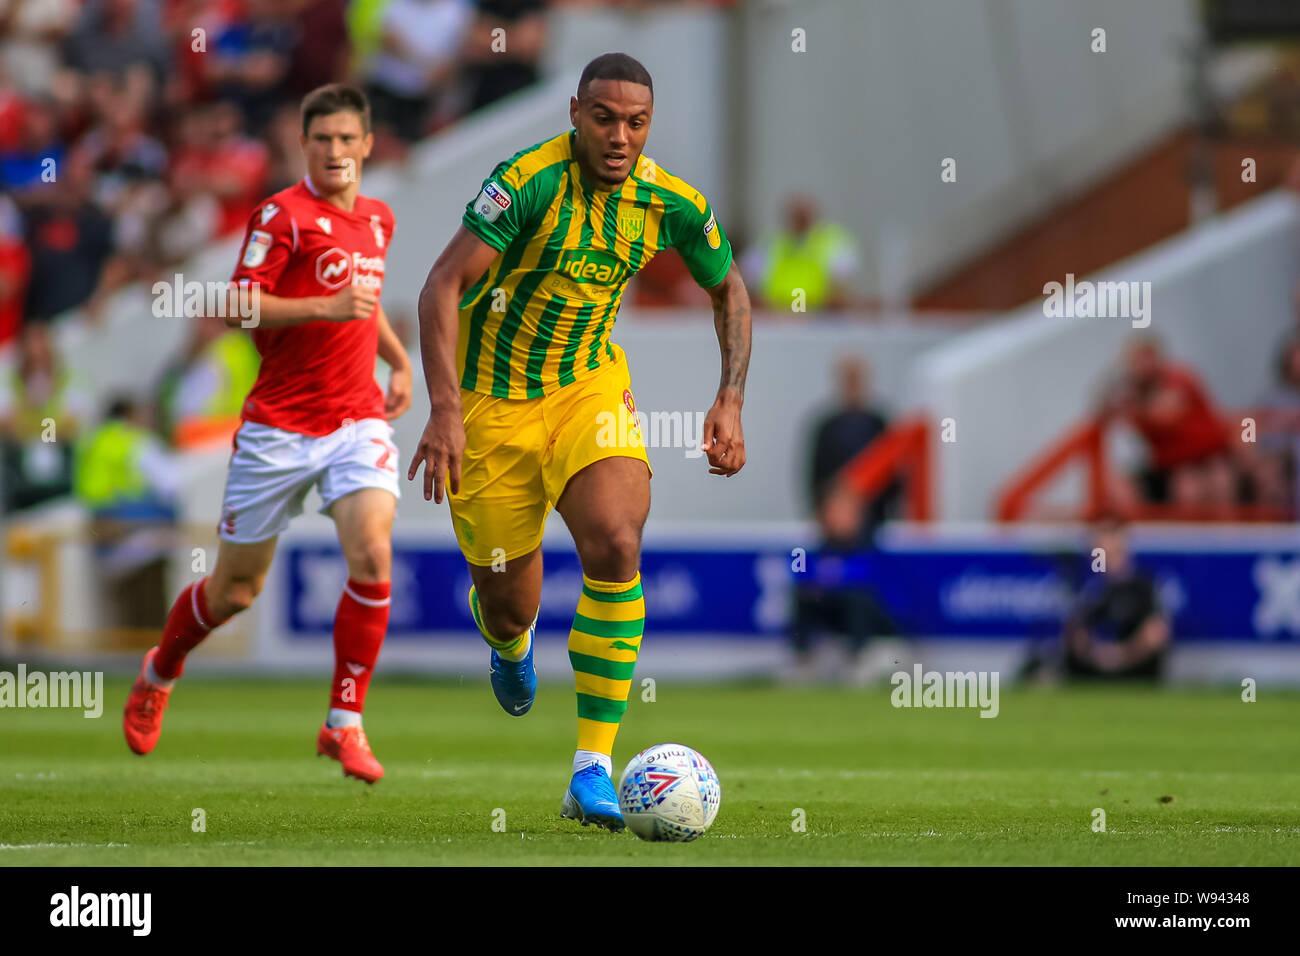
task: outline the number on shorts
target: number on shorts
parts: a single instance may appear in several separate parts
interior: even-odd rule
[[[376,462],[376,467],[382,470],[396,472],[396,464],[390,461],[390,457],[396,453],[396,448],[385,440],[378,438],[371,438],[370,441],[381,446],[384,450]]]

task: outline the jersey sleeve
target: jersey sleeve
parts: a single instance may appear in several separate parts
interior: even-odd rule
[[[483,183],[477,197],[467,204],[462,222],[465,227],[495,249],[502,251],[525,231],[537,190],[535,186],[538,177],[534,177],[517,189],[507,184],[505,174],[509,168],[509,164],[502,162]]]
[[[296,248],[296,232],[291,215],[277,203],[269,201],[260,205],[251,216],[241,248],[239,262],[231,278],[232,282],[256,282],[263,291],[273,295],[277,293],[277,285]]]
[[[709,203],[697,192],[694,201],[683,198],[672,207],[668,237],[670,245],[678,251],[695,282],[704,289],[711,288],[721,282],[732,264],[733,252],[729,242]]]

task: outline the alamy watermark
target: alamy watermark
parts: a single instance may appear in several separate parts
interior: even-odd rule
[[[28,672],[25,664],[19,663],[16,673],[0,670],[0,708],[60,708],[83,709],[85,718],[99,718],[103,711],[103,672],[60,671],[47,673],[38,671]]]
[[[49,921],[51,926],[71,928],[84,927],[108,927],[129,928],[136,937],[150,935],[152,894],[148,892],[95,893],[82,891],[78,885],[72,885],[68,893],[55,893],[50,900],[51,910]]]
[[[706,414],[701,411],[655,411],[648,413],[638,410],[630,410],[624,404],[617,412],[603,411],[596,416],[597,431],[596,440],[599,447],[613,447],[684,448],[686,458],[698,458],[705,453],[701,446]]]
[[[1095,282],[1088,280],[1076,281],[1073,273],[1066,273],[1065,283],[1050,281],[1043,286],[1044,301],[1043,308],[1044,315],[1050,317],[1095,317],[1128,318],[1134,328],[1146,329],[1151,323],[1152,285],[1151,281],[1111,281]]]
[[[890,683],[895,686],[891,696],[891,703],[895,708],[924,707],[978,707],[982,718],[995,718],[999,712],[999,673],[986,671],[953,672],[923,671],[921,663],[915,663],[912,673],[897,671],[891,677]]]
[[[181,273],[175,273],[171,281],[157,280],[152,287],[152,314],[158,318],[198,318],[206,316],[224,318],[238,317],[242,328],[253,328],[259,326],[260,306],[260,287],[259,283],[243,281],[235,284],[223,281],[185,281]]]

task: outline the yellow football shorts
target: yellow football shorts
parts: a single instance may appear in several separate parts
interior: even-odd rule
[[[465,560],[477,566],[524,556],[541,545],[546,518],[574,474],[594,462],[611,457],[631,457],[649,463],[637,419],[626,356],[614,345],[615,360],[590,376],[534,399],[509,399],[466,390],[461,390],[466,438],[459,494],[448,494],[454,529]]]

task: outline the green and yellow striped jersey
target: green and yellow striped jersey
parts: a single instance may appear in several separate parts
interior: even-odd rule
[[[572,150],[574,130],[521,151],[495,168],[463,215],[464,226],[500,252],[460,302],[458,357],[462,388],[507,398],[541,397],[594,372],[615,357],[608,340],[626,284],[661,248],[677,248],[695,281],[707,289],[721,282],[730,267],[733,252],[706,199],[696,190],[643,155],[623,185],[610,192],[584,183]]]

